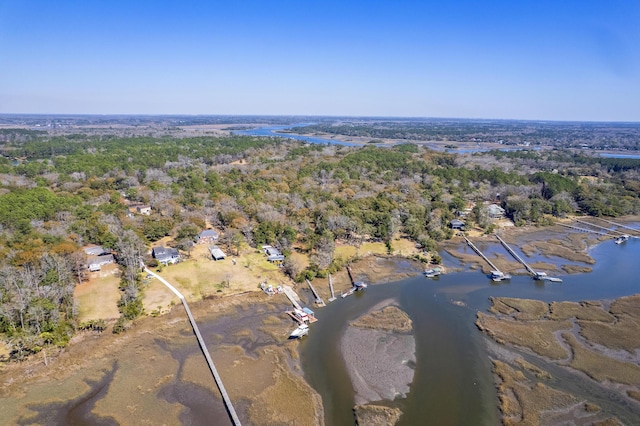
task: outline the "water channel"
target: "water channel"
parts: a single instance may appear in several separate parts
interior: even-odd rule
[[[342,141],[334,139],[311,136],[307,136],[284,132],[293,128],[307,126],[314,123],[300,123],[291,125],[278,125],[261,127],[244,130],[236,130],[232,132],[238,135],[272,137],[279,137],[297,140],[309,143],[326,145],[330,144],[346,146],[362,146],[362,144]],[[466,154],[491,151],[494,148],[474,148],[456,149],[444,148],[439,145],[426,143],[426,146],[436,151],[440,151],[457,154]],[[640,159],[640,154],[630,154],[610,152],[608,153],[597,153],[596,155],[607,158],[621,158]],[[500,148],[499,151],[518,151],[523,149],[515,146],[515,148]],[[532,147],[528,149],[540,150],[540,147]]]
[[[353,389],[339,351],[339,341],[349,321],[361,315],[380,302],[392,298],[413,319],[416,344],[416,366],[414,380],[407,398],[398,403],[403,412],[399,425],[484,425],[499,425],[499,415],[485,338],[475,327],[476,312],[486,310],[489,306],[488,298],[492,296],[528,298],[546,301],[578,301],[616,298],[637,293],[640,287],[640,240],[632,239],[618,246],[611,241],[602,242],[590,250],[596,262],[591,273],[562,276],[563,283],[536,282],[528,276],[515,276],[510,282],[497,284],[491,281],[479,271],[466,270],[457,260],[445,254],[443,263],[450,267],[462,267],[464,271],[443,275],[437,280],[430,280],[421,276],[383,285],[371,286],[364,292],[345,299],[340,299],[315,312],[319,320],[312,328],[307,340],[301,344],[303,370],[308,381],[323,397],[326,425],[353,425]],[[551,258],[546,261],[554,263],[567,263]],[[497,251],[499,247],[487,247]]]

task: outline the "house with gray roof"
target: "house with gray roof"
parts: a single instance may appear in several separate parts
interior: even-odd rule
[[[197,237],[197,243],[200,244],[211,244],[215,242],[219,238],[219,234],[216,230],[212,229],[206,229],[208,230],[203,230]]]
[[[177,249],[173,248],[167,248],[161,246],[152,248],[152,256],[160,263],[165,265],[178,263],[180,260],[180,255]]]

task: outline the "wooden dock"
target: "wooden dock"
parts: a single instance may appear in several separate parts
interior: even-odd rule
[[[617,226],[617,227],[632,231],[639,233],[640,233],[640,229],[633,228],[625,225],[620,224],[610,221],[606,219],[601,218],[597,218],[597,219],[610,224]],[[634,236],[631,237],[638,238],[640,237]]]
[[[284,293],[290,301],[294,307],[300,310],[302,310],[302,308],[298,302],[299,298],[292,288],[286,285],[282,286]]]
[[[511,255],[519,262],[524,266],[526,270],[534,276],[538,276],[538,273],[534,270],[516,253],[511,248],[501,237],[496,234],[497,235],[495,235],[500,242]]]
[[[563,282],[560,278],[551,277],[547,276],[547,274],[543,272],[538,272],[534,270],[506,243],[501,237],[496,234],[497,238],[509,253],[519,262],[525,267],[528,272],[532,275],[534,279],[539,280],[546,280],[554,282]]]
[[[162,283],[178,297],[182,303],[184,307],[198,342],[219,390],[223,399],[225,406],[234,426],[241,426],[241,423],[233,406],[229,396],[225,388],[204,341],[196,322],[184,297],[178,290],[162,277],[151,271],[143,265],[141,265],[146,273],[151,275],[158,279]]]
[[[329,274],[328,277],[329,285],[331,294],[331,298],[328,299],[329,302],[336,300],[333,285],[331,274]]]
[[[572,229],[582,232],[600,234],[598,235],[603,235],[614,238],[615,236],[608,233],[603,232],[594,230],[592,229],[588,229],[560,223],[558,223],[558,225]]]
[[[349,266],[346,267],[348,274],[348,275],[351,281],[353,287],[355,285],[355,281],[350,268]]]
[[[305,322],[300,318],[296,315],[294,311],[285,311],[286,315],[287,314],[294,320],[300,324],[304,324]],[[314,323],[318,321],[318,319],[313,316],[309,316],[308,322],[310,323]]]
[[[325,302],[323,300],[316,291],[312,284],[311,284],[310,280],[306,279],[306,281],[315,297],[315,302],[317,305],[322,307],[325,306]]]
[[[576,222],[586,225],[594,227],[611,233],[616,233],[622,235],[626,234],[625,233],[620,231],[604,227],[594,224],[584,221],[576,219]]]
[[[500,272],[498,268],[477,248],[467,237],[464,237],[464,238],[469,246],[470,247],[482,258],[485,260],[494,271]]]

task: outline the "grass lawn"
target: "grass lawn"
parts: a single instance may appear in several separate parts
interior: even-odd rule
[[[74,290],[74,297],[78,304],[78,320],[81,322],[100,319],[110,319],[117,318],[121,315],[118,310],[117,304],[121,297],[121,293],[118,287],[120,280],[117,265],[107,265],[99,273],[91,273],[90,280],[76,286]]]
[[[288,280],[277,266],[267,262],[265,255],[253,249],[244,250],[238,257],[229,256],[225,259],[217,261],[212,261],[205,245],[195,247],[191,254],[191,257],[177,264],[163,267],[159,274],[173,285],[190,301],[200,300],[205,296],[217,294],[226,295],[259,290],[259,284],[266,279],[273,284],[287,284]],[[152,282],[145,291],[145,307],[148,311],[156,309],[158,305],[165,306],[171,301],[171,293],[163,299],[160,294],[160,289]],[[232,260],[234,257],[236,261],[235,265]]]

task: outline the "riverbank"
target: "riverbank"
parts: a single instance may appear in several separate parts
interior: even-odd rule
[[[134,415],[137,423],[154,424],[180,423],[186,420],[205,424],[209,418],[228,419],[225,409],[181,305],[175,305],[161,316],[140,318],[126,333],[116,335],[108,328],[104,333],[82,332],[75,336],[66,349],[42,352],[21,363],[5,363],[0,365],[0,407],[5,424],[62,422],[77,422],[130,424]],[[284,312],[291,304],[282,294],[268,296],[260,290],[227,296],[210,296],[189,304],[240,419],[249,424],[324,424],[323,408],[320,396],[303,380],[298,351],[299,342],[287,339],[295,324]],[[369,256],[352,265],[353,276],[373,284],[397,280],[421,272],[421,263],[400,258]],[[336,291],[350,287],[350,280],[345,270],[335,276]],[[311,292],[303,285],[297,285],[296,292],[312,306]],[[328,285],[322,289],[323,294],[329,294]]]
[[[78,335],[68,348],[56,353],[38,354],[25,363],[0,365],[0,408],[8,423],[47,423],[47,419],[64,419],[57,423],[67,423],[76,418],[84,421],[127,424],[134,418],[157,424],[183,422],[187,419],[226,418],[224,408],[182,308],[179,304],[160,317],[140,319],[127,333],[119,335],[89,332]],[[253,424],[323,424],[324,418],[322,402],[319,395],[303,378],[298,351],[299,342],[286,340],[294,324],[282,311],[290,306],[283,295],[268,296],[259,291],[231,296],[205,295],[201,301],[190,304],[233,402],[243,421]],[[402,280],[422,273],[423,264],[403,257],[368,256],[352,265],[353,278],[374,285]],[[530,241],[550,241],[557,237],[551,228],[510,228],[505,240],[515,234],[518,242],[531,232]],[[371,402],[355,412],[391,419],[401,418],[397,408]],[[351,286],[346,270],[333,275],[337,292]],[[305,283],[295,287],[305,304],[312,306],[313,298]],[[328,281],[315,279],[313,284],[327,301],[329,292]],[[582,251],[595,244],[587,235]],[[424,279],[425,286],[436,288],[437,282]],[[372,317],[373,327],[385,322]],[[571,241],[573,235],[561,236]],[[343,303],[353,302],[349,297]]]
[[[0,373],[2,418],[5,424],[60,423],[148,424],[209,423],[213,417],[222,424],[229,419],[181,305],[160,318],[143,318],[124,334],[86,332],[77,336],[68,348],[56,354],[50,352],[46,364],[43,356],[34,356],[24,363],[4,364]],[[302,378],[297,349],[298,342],[286,340],[293,323],[281,314],[287,304],[283,297],[276,299],[257,292],[240,296],[197,302],[191,306],[227,390],[241,419],[248,424],[323,424],[322,402],[317,393]]]

